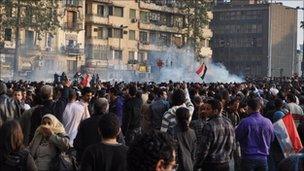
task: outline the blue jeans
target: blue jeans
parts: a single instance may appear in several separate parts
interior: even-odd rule
[[[267,160],[259,159],[242,159],[241,164],[242,171],[268,171],[268,164]]]

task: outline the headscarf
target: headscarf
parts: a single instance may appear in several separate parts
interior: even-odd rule
[[[47,114],[43,116],[42,120],[46,118],[50,119],[51,121],[51,125],[40,125],[37,129],[35,134],[40,133],[42,132],[40,131],[42,127],[46,127],[50,128],[53,133],[56,134],[60,134],[58,133],[65,134],[65,129],[61,122],[53,115],[51,114]]]
[[[47,118],[51,120],[51,125],[40,125],[36,130],[34,137],[29,146],[30,147],[30,151],[33,157],[34,156],[35,156],[37,149],[39,145],[43,138],[43,136],[41,132],[41,128],[43,127],[47,127],[51,129],[54,134],[62,134],[66,135],[65,130],[62,124],[54,115],[50,114],[47,114],[43,116],[42,121],[45,118]]]

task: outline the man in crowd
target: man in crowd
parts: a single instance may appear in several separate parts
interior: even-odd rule
[[[53,86],[49,85],[45,85],[41,87],[39,97],[40,95],[41,101],[41,105],[36,108],[33,112],[31,116],[31,124],[30,139],[32,139],[36,130],[41,123],[42,117],[47,114],[53,114],[60,121],[62,121],[62,115],[68,102],[69,91],[70,83],[69,81],[64,81],[63,84],[64,88],[62,89],[60,98],[56,101],[53,100]]]
[[[159,88],[157,91],[155,100],[152,103],[149,108],[150,116],[151,117],[150,120],[152,129],[159,130],[160,130],[161,126],[162,119],[164,114],[170,107],[170,105],[168,101],[167,100],[167,92],[163,89]]]
[[[92,96],[92,92],[90,88],[89,87],[85,87],[82,92],[82,97],[80,101],[76,101],[77,96],[75,90],[71,90],[71,92],[69,96],[69,102],[67,105],[63,114],[63,124],[65,128],[66,132],[69,137],[70,142],[69,142],[72,147],[73,143],[73,142],[77,134],[78,128],[79,125],[81,121],[90,117],[90,112],[89,114],[88,106]]]
[[[79,126],[76,138],[74,140],[73,145],[77,152],[77,161],[81,161],[82,156],[84,149],[90,145],[97,143],[101,141],[101,137],[99,133],[98,132],[98,124],[102,116],[108,113],[109,105],[108,100],[104,98],[100,98],[96,100],[95,99],[94,108],[95,113],[89,118],[82,121]]]
[[[141,117],[142,105],[143,105],[141,97],[138,96],[136,87],[134,86],[130,86],[128,94],[129,94],[129,98],[126,99],[126,101],[124,109],[124,113],[122,119],[122,131],[126,138],[126,143],[129,144],[134,140],[135,136],[141,133]]]
[[[235,134],[233,125],[231,124],[229,120],[222,116],[222,112],[223,108],[221,103],[219,100],[211,99],[213,100],[208,100],[205,106],[205,112],[208,117],[208,121],[203,128],[202,133],[201,144],[198,144],[199,147],[194,168],[197,170],[200,168],[203,170],[214,170],[229,171],[229,162],[231,159],[232,154],[235,147]]]
[[[189,121],[191,121],[193,112],[194,111],[194,107],[190,99],[189,93],[187,88],[187,84],[184,84],[184,90],[180,89],[175,90],[172,95],[172,107],[166,112],[165,113],[162,120],[161,131],[164,132],[170,131],[176,124],[176,110],[181,107],[185,107],[189,110],[190,116]]]
[[[117,87],[112,87],[113,88],[110,88],[109,92],[109,96],[110,102],[109,100],[110,104],[109,111],[111,113],[117,114],[116,115],[119,119],[120,126],[122,124],[122,120],[124,107],[124,99],[121,95]]]
[[[261,115],[260,110],[262,106],[261,102],[259,98],[252,98],[247,101],[248,108],[248,112],[249,116],[243,119],[240,123],[236,129],[236,138],[239,142],[241,147],[242,155],[242,159],[241,164],[242,170],[259,170],[268,171],[268,164],[267,159],[269,155],[269,150],[271,143],[274,139],[274,135],[273,128],[271,121]]]
[[[102,142],[89,146],[84,152],[81,164],[81,170],[84,171],[127,171],[127,147],[117,142],[117,137],[120,131],[119,122],[117,116],[112,114],[107,114],[102,116],[99,122],[99,130],[102,136]]]

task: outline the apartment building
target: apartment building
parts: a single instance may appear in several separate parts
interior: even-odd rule
[[[48,33],[43,33],[39,38],[37,33],[32,28],[20,28],[19,37],[20,42],[19,49],[18,68],[20,76],[31,76],[35,77],[44,76],[51,78],[55,72],[59,73],[61,72],[74,73],[81,68],[79,67],[84,64],[84,42],[85,38],[84,23],[85,0],[64,0],[59,2],[57,11],[59,15],[58,19],[60,23],[60,27],[53,31]],[[7,78],[11,79],[13,71],[14,62],[15,46],[16,37],[15,36],[15,28],[3,28],[3,33],[0,37],[2,37],[1,41],[2,47],[0,47],[2,67],[1,66],[2,78]],[[26,10],[25,8],[21,8],[21,13]],[[7,72],[9,74],[2,75]]]
[[[117,70],[135,70],[141,73],[145,73],[152,72],[158,68],[157,61],[171,47],[179,48],[184,46],[186,40],[185,33],[185,15],[181,12],[179,3],[174,0],[131,0],[127,1],[111,0],[86,0],[86,24],[85,28],[86,32],[86,58],[87,60],[86,69],[92,72],[98,72],[102,71],[105,75],[109,69]],[[209,46],[209,41],[212,36],[211,30],[207,26],[204,30],[204,36],[207,38],[203,40],[202,56],[211,58],[212,52]],[[211,11],[208,16],[212,17]]]

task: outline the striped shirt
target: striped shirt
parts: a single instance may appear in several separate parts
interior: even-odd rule
[[[191,101],[190,98],[189,93],[187,88],[185,91],[186,98],[186,102],[183,104],[179,106],[174,106],[171,108],[166,112],[165,113],[163,117],[160,131],[163,132],[167,132],[169,128],[173,128],[176,124],[176,110],[181,107],[184,107],[188,109],[190,114],[189,122],[190,121],[191,121],[194,110],[194,106]]]

